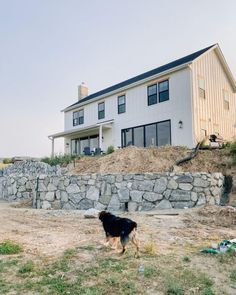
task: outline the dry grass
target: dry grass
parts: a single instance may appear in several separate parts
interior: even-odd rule
[[[0,162],[0,169],[7,167],[9,164],[5,164]]]

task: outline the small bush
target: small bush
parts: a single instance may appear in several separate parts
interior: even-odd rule
[[[33,262],[34,261],[30,260],[28,261],[19,269],[19,273],[23,274],[26,273],[31,272],[33,270],[34,266]]]
[[[144,252],[147,254],[152,255],[156,255],[157,251],[156,244],[152,241],[148,241],[144,246]]]
[[[16,254],[22,252],[23,250],[21,246],[17,244],[12,241],[8,240],[6,240],[1,243],[0,244],[0,254],[3,255]]]
[[[191,260],[188,256],[184,256],[183,259],[184,262],[190,262]]]
[[[66,155],[57,155],[53,157],[46,157],[41,159],[41,163],[42,162],[46,163],[52,166],[60,165],[61,166],[66,165],[74,161],[76,157],[77,156],[72,155],[68,155],[64,154]]]
[[[184,291],[182,287],[182,285],[181,287],[178,283],[174,282],[170,282],[168,285],[166,292],[167,295],[184,295]]]
[[[110,146],[107,148],[107,152],[105,153],[110,154],[114,152],[114,146],[110,145],[112,146]]]
[[[3,160],[3,164],[9,164],[13,163],[11,158],[4,158]]]

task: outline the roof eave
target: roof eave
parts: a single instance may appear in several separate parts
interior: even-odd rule
[[[92,99],[79,104],[79,103],[73,106],[68,107],[60,111],[62,112],[66,112],[79,108],[83,106],[107,97],[128,89],[147,82],[160,77],[171,73],[182,69],[186,67],[193,62],[191,61],[168,70],[149,77],[138,81],[128,85],[109,92],[103,95],[101,95]]]

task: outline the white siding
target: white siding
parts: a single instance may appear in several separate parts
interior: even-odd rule
[[[203,125],[207,127],[207,135],[214,133],[214,129],[218,126],[220,135],[226,140],[232,140],[236,136],[234,125],[236,121],[235,95],[224,70],[218,57],[214,49],[206,53],[193,63],[192,67],[193,75],[193,108],[195,140],[198,141],[202,139],[201,129]],[[198,76],[205,79],[206,99],[199,97],[198,88]],[[224,110],[223,95],[223,90],[227,90],[229,94],[229,110]]]
[[[90,103],[82,107],[84,110],[84,124],[80,126],[83,128],[105,121],[114,119],[112,132],[109,130],[104,131],[104,149],[111,144],[116,147],[121,146],[121,130],[127,128],[171,119],[171,137],[172,145],[185,145],[193,148],[192,120],[191,103],[190,70],[187,68],[173,73],[160,79],[151,81],[148,83],[133,87],[124,92],[113,95],[102,100]],[[155,104],[150,106],[147,105],[147,86],[166,79],[169,79],[169,100],[164,102]],[[126,112],[122,114],[118,114],[117,107],[117,97],[122,94],[126,94]],[[78,126],[73,127],[73,111],[65,112],[65,130],[69,130],[80,127]],[[105,100],[105,118],[101,120],[98,120],[98,103]],[[180,119],[183,123],[183,128],[181,129],[177,126]]]

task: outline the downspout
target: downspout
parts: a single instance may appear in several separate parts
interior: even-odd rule
[[[194,97],[192,96],[194,96],[193,92],[194,94],[193,87],[193,78],[192,63],[188,65],[189,71],[190,69],[190,78],[191,92],[190,97],[191,95],[191,105],[192,121],[192,135],[194,147],[197,143],[195,129],[195,122],[194,118],[195,120],[194,107]]]
[[[48,137],[51,141],[51,156],[53,159],[54,155],[54,138],[50,136]]]

